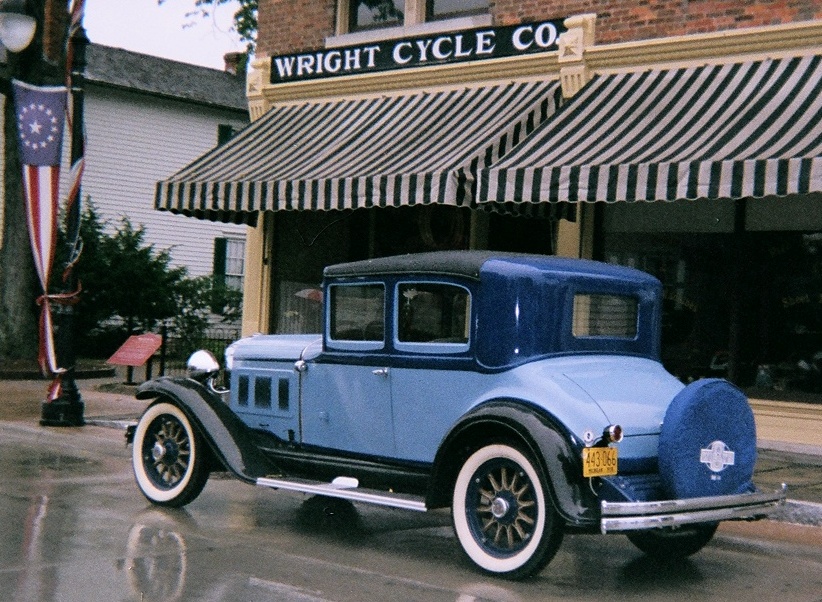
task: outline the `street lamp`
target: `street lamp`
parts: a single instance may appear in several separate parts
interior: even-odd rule
[[[61,394],[57,399],[42,403],[40,424],[46,426],[80,426],[84,424],[84,404],[75,380],[76,355],[74,341],[74,304],[70,303],[57,307],[55,344],[58,360],[67,370],[62,376]],[[84,101],[83,80],[86,63],[85,49],[90,42],[81,23],[71,33],[70,42],[72,51],[71,78],[72,117],[71,124],[71,165],[75,166],[82,160],[84,153]],[[78,180],[73,188],[66,219],[67,263],[65,272],[67,276],[63,284],[63,294],[71,296],[77,288],[77,278],[71,266],[77,258],[79,234],[81,218],[81,188]]]
[[[36,29],[36,20],[25,12],[25,0],[3,0],[0,4],[0,43],[12,52],[18,53],[28,47],[34,36]]]

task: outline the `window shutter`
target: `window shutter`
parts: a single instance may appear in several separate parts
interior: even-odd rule
[[[218,237],[214,239],[214,249],[213,274],[216,282],[221,285],[225,285],[226,265],[227,239],[223,237]]]

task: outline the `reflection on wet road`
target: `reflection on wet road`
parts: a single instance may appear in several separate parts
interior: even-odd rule
[[[487,578],[473,570],[462,558],[446,512],[421,514],[255,488],[224,477],[212,478],[199,499],[184,510],[165,510],[150,506],[135,487],[121,431],[92,427],[64,430],[0,422],[0,599],[18,602],[113,600],[126,602],[194,600],[221,601],[281,600],[307,602],[344,602],[381,600],[466,602],[484,600],[511,602],[558,599],[581,600],[704,600],[777,599],[816,602],[822,601],[822,528],[794,527],[766,522],[723,529],[711,545],[690,560],[672,565],[659,564],[641,555],[623,536],[568,536],[556,559],[534,580],[514,583]]]

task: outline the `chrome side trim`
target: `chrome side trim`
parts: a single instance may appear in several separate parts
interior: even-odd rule
[[[404,494],[398,494],[352,487],[343,487],[330,483],[297,479],[281,479],[265,477],[261,477],[256,480],[256,484],[260,486],[344,499],[353,501],[422,512],[428,511],[423,498]]]
[[[730,520],[753,520],[765,517],[785,503],[787,487],[784,483],[782,489],[772,493],[758,493],[646,502],[601,502],[601,512],[600,529],[603,534],[607,533],[675,526],[697,523]]]

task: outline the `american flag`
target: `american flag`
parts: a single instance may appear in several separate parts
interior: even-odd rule
[[[37,87],[16,80],[12,82],[18,129],[18,142],[22,167],[24,201],[31,245],[36,269],[43,293],[41,298],[40,337],[39,362],[44,373],[58,374],[63,371],[58,366],[54,343],[48,288],[54,256],[57,234],[57,218],[59,211],[58,195],[62,142],[67,99],[67,88],[63,86]]]

